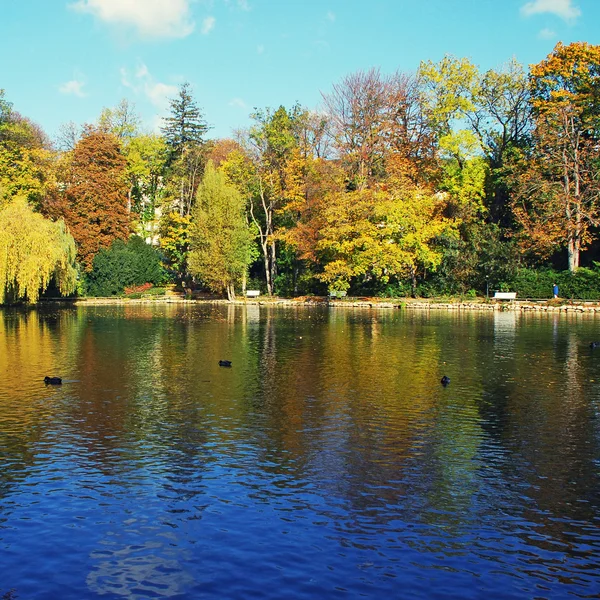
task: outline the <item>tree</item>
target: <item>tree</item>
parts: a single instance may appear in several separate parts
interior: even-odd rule
[[[0,211],[0,305],[8,298],[12,300],[26,299],[30,302],[36,302],[41,291],[47,288],[53,278],[62,294],[69,294],[75,290],[77,274],[75,267],[75,257],[76,251],[74,239],[68,232],[63,220],[53,222],[36,213],[29,207],[25,198],[21,195],[13,200]]]
[[[166,201],[171,203],[173,208],[178,210],[181,216],[190,214],[198,185],[201,179],[206,161],[207,150],[204,136],[209,129],[200,109],[191,95],[190,84],[186,82],[180,86],[179,95],[170,101],[171,111],[170,116],[164,118],[165,125],[161,130],[164,136],[169,153],[167,161],[168,171],[168,179],[165,192]]]
[[[103,249],[94,257],[92,270],[86,277],[88,295],[99,296],[108,296],[122,293],[125,287],[150,283],[155,285],[163,283],[167,277],[162,265],[160,253],[138,236],[133,236],[126,242],[119,239],[115,240],[109,249]]]
[[[293,181],[298,175],[297,170],[291,169],[292,165],[300,166],[298,159],[298,135],[305,111],[297,105],[288,111],[283,105],[274,111],[270,109],[256,111],[252,116],[256,123],[250,130],[247,142],[247,158],[233,151],[230,166],[225,167],[226,171],[243,171],[245,175],[242,179],[243,193],[250,198],[249,207],[250,217],[259,234],[259,242],[262,253],[267,293],[272,296],[277,272],[277,218],[292,194]]]
[[[180,87],[178,96],[170,100],[171,114],[164,118],[165,125],[161,129],[167,144],[174,156],[180,155],[185,147],[196,145],[202,145],[204,141],[204,135],[208,132],[209,127],[191,94],[190,84],[186,81]]]
[[[408,278],[414,290],[418,273],[426,269],[434,270],[442,261],[442,254],[435,244],[436,238],[453,230],[453,224],[443,216],[447,204],[442,196],[400,180],[392,183],[386,191],[369,189],[347,192],[341,189],[334,190],[312,206],[309,221],[303,219],[287,239],[299,249],[303,258],[320,263],[322,271],[317,277],[332,289],[345,290],[352,286],[376,280],[382,283]]]
[[[197,192],[197,201],[192,214],[192,224],[190,230],[190,242],[189,265],[191,273],[200,278],[211,290],[221,293],[225,290],[229,300],[235,299],[235,287],[244,279],[250,260],[251,237],[245,217],[245,202],[238,190],[227,182],[224,174],[214,168],[213,164],[209,161],[202,181]]]
[[[0,90],[0,186],[8,198],[23,194],[34,205],[39,207],[48,188],[53,183],[53,154],[50,150],[50,143],[46,135],[39,126],[12,109],[12,104],[6,101],[2,90]],[[0,197],[0,206],[2,201]]]
[[[167,149],[162,137],[155,135],[138,135],[129,139],[122,149],[127,162],[126,176],[129,185],[128,194],[128,209],[135,224],[136,231],[143,237],[149,236],[153,237],[158,226],[157,221],[157,210],[162,203],[162,197],[164,193],[164,176],[167,157]]]
[[[135,137],[138,133],[141,120],[135,110],[135,106],[126,99],[122,99],[120,103],[114,108],[104,108],[101,113],[98,123],[98,128],[102,131],[115,135],[119,140],[123,141]]]
[[[322,95],[330,120],[335,146],[348,172],[349,186],[353,189],[364,189],[381,173],[385,141],[384,135],[388,102],[388,79],[381,76],[378,68],[367,71],[360,71],[347,76],[339,83],[334,85],[331,93]]]
[[[67,181],[63,183],[64,191],[58,193],[55,200],[46,207],[47,213],[57,216],[63,216],[77,244],[78,257],[87,272],[91,270],[94,256],[103,248],[109,248],[115,239],[127,240],[130,233],[130,216],[128,210],[128,186],[125,176],[126,160],[122,154],[119,142],[113,135],[89,127],[75,148],[67,173]]]
[[[577,271],[580,261],[580,253],[592,239],[591,227],[600,225],[600,180],[598,154],[600,139],[600,46],[579,42],[565,46],[559,43],[547,58],[532,67],[530,77],[531,95],[535,124],[533,134],[534,150],[528,161],[517,166],[514,191],[519,221],[526,238],[534,248],[543,253],[543,248],[557,244],[567,248],[568,267],[571,272]]]
[[[191,217],[190,215],[181,215],[177,212],[171,211],[161,217],[159,232],[159,241],[160,247],[164,255],[169,269],[173,277],[179,280],[183,287],[188,274],[189,232]]]

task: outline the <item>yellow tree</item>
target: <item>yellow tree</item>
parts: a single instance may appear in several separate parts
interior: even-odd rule
[[[36,302],[41,291],[47,288],[53,277],[63,295],[73,292],[76,287],[76,276],[75,261],[76,251],[74,239],[68,232],[63,219],[53,222],[34,212],[23,196],[14,199],[0,211],[0,305],[7,297],[12,300],[26,299],[31,302]]]
[[[32,204],[39,206],[46,192],[49,183],[53,183],[53,156],[48,139],[39,126],[12,109],[12,105],[4,99],[4,91],[0,89],[0,185],[4,190],[7,198],[17,195],[25,195]]]
[[[346,290],[357,281],[367,282],[376,279],[383,283],[395,280],[410,279],[414,292],[417,274],[425,269],[434,270],[441,262],[442,256],[434,241],[443,233],[453,230],[454,224],[444,217],[446,202],[444,195],[434,194],[428,189],[410,185],[407,181],[397,182],[390,180],[390,184],[374,189],[367,189],[345,192],[339,188],[315,199],[309,211],[305,211],[297,227],[291,229],[287,237],[289,243],[294,244],[303,258],[322,265],[322,271],[318,277],[332,290]]]

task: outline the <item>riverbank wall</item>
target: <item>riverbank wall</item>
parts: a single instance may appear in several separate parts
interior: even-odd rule
[[[434,311],[438,310],[457,311],[501,311],[568,314],[586,313],[591,314],[600,313],[600,302],[580,301],[559,302],[555,301],[528,301],[524,300],[506,301],[458,301],[399,299],[392,300],[371,298],[330,299],[322,297],[305,297],[292,299],[276,298],[267,298],[239,299],[232,302],[216,298],[188,298],[175,296],[152,297],[135,299],[119,298],[81,298],[71,302],[76,305],[126,305],[144,304],[193,304],[256,305],[270,307],[327,306],[331,308],[357,308],[379,310],[423,310]]]

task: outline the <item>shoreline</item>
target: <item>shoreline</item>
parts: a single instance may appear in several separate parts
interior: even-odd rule
[[[529,301],[525,300],[503,301],[460,301],[442,300],[361,298],[344,300],[321,297],[303,297],[294,299],[278,298],[249,299],[243,298],[231,302],[225,299],[211,298],[196,298],[190,299],[174,295],[169,296],[133,299],[123,298],[83,298],[67,300],[61,299],[50,299],[42,301],[38,305],[48,304],[54,302],[63,304],[68,303],[76,306],[125,305],[198,304],[211,304],[237,306],[255,305],[273,307],[326,306],[332,308],[355,308],[381,310],[426,310],[522,312],[569,314],[583,313],[592,314],[600,313],[600,301],[570,301],[558,304],[553,301]]]

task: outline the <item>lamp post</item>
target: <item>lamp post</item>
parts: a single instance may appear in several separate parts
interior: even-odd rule
[[[489,299],[489,275],[486,274],[485,276],[486,282],[486,299]]]

